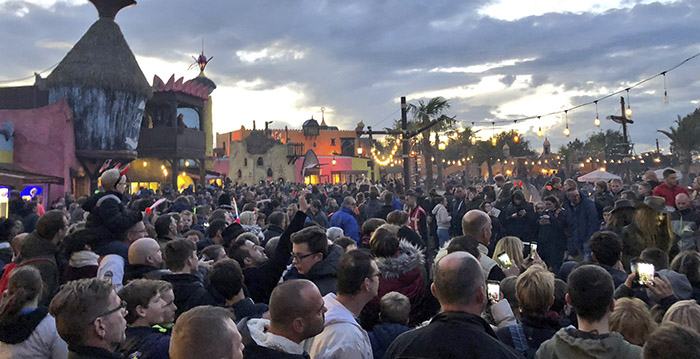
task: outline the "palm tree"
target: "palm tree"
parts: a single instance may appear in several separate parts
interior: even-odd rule
[[[670,140],[675,153],[678,153],[682,166],[682,171],[684,180],[687,184],[689,171],[692,163],[693,154],[700,150],[700,108],[682,118],[678,114],[676,122],[676,128],[670,127],[669,131],[661,130],[657,131],[667,136]]]
[[[438,118],[444,111],[450,107],[448,100],[441,97],[436,97],[429,100],[427,103],[422,100],[418,100],[418,105],[412,104],[408,104],[408,109],[413,115],[413,122],[416,127],[422,127],[427,125],[434,119]],[[454,126],[455,119],[447,117],[429,131],[426,131],[421,134],[421,142],[423,146],[424,157],[426,161],[426,184],[429,188],[433,186],[433,178],[432,161],[428,161],[433,157],[433,150],[430,139],[431,132],[438,132],[443,131]],[[442,181],[442,169],[438,165],[438,180]],[[439,143],[435,143],[436,149]]]

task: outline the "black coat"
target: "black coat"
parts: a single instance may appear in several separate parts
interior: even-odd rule
[[[284,232],[283,228],[275,224],[269,224],[263,234],[265,238],[265,243],[271,239],[271,238],[279,236]]]
[[[328,247],[328,255],[322,260],[312,266],[308,273],[304,275],[300,274],[295,267],[289,270],[284,279],[286,280],[299,279],[307,279],[313,282],[318,288],[322,296],[324,296],[329,293],[337,293],[337,274],[340,258],[344,253],[343,248],[335,244]]]
[[[143,219],[141,212],[135,212],[128,209],[125,206],[126,199],[119,193],[112,190],[107,192],[101,192],[96,195],[91,197],[83,204],[82,208],[90,213],[87,218],[86,227],[92,231],[97,241],[97,243],[92,246],[97,248],[112,240],[117,239],[132,226]]]
[[[126,284],[130,281],[136,279],[160,279],[164,275],[169,273],[169,271],[165,269],[161,269],[154,267],[146,265],[136,264],[126,264],[124,271],[123,284]]]
[[[548,318],[537,318],[526,315],[524,315],[522,319],[522,323],[515,325],[522,325],[529,347],[536,350],[545,341],[551,339],[560,328],[558,319]],[[505,327],[499,329],[496,333],[500,341],[511,347],[515,348],[509,327]]]
[[[428,326],[409,331],[401,335],[388,347],[384,359],[405,358],[426,358],[445,359],[470,357],[471,358],[522,358],[516,351],[499,341],[488,323],[478,316],[464,312],[443,312],[434,317]]]
[[[272,291],[278,283],[291,258],[292,245],[290,240],[291,234],[303,229],[306,218],[306,214],[298,210],[295,216],[285,231],[281,236],[274,254],[267,262],[257,267],[249,267],[242,270],[245,278],[245,284],[248,288],[251,299],[257,303],[268,303]]]
[[[122,348],[121,352],[131,358],[131,354],[137,352],[141,353],[140,359],[169,359],[169,347],[171,335],[162,333],[157,329],[150,327],[127,327],[125,334],[126,338]]]
[[[532,204],[522,201],[520,205],[516,205],[513,201],[503,210],[499,216],[499,218],[505,230],[507,235],[515,236],[524,241],[530,241],[534,238],[535,230],[535,213]],[[521,217],[521,216],[512,217],[512,215],[517,213],[521,210],[525,210],[525,215]]]
[[[394,205],[384,205],[377,211],[376,212],[373,217],[369,217],[372,218],[378,218],[386,220],[388,214],[394,210],[395,210],[393,206]]]
[[[217,293],[212,289],[208,287],[201,281],[199,277],[193,274],[168,274],[162,276],[161,279],[172,284],[175,298],[174,302],[177,306],[176,317],[192,308],[203,305],[209,305],[220,306],[224,304],[225,300]]]
[[[68,346],[69,351],[68,355],[68,359],[121,359],[125,358],[122,354],[118,353],[114,353],[102,348],[82,346],[72,346]]]

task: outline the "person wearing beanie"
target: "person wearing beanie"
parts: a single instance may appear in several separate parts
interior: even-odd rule
[[[121,171],[117,168],[110,169],[106,171],[101,175],[100,180],[104,191],[98,193],[88,199],[83,205],[83,209],[89,213],[87,220],[86,227],[92,231],[96,239],[96,243],[92,247],[96,250],[114,240],[120,240],[127,230],[143,219],[142,213],[132,211],[126,207],[127,200],[123,194],[127,186],[125,173],[128,171],[128,167]]]
[[[511,236],[515,236],[522,240],[528,242],[532,240],[534,236],[534,232],[535,214],[533,205],[525,200],[523,190],[517,189],[512,192],[511,201],[500,214],[499,219],[502,222],[507,235]]]

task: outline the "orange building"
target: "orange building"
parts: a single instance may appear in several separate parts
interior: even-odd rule
[[[286,127],[283,129],[267,129],[265,130],[269,136],[278,140],[285,144],[294,144],[303,148],[298,152],[303,154],[310,149],[320,156],[330,156],[337,155],[348,156],[369,155],[369,143],[364,139],[359,142],[356,130],[340,130],[334,126],[327,126],[324,119],[320,125],[312,118],[304,122],[301,129],[290,129]],[[223,150],[223,156],[230,156],[230,147],[229,143],[233,141],[241,141],[249,136],[251,132],[256,130],[254,122],[254,129],[246,129],[244,125],[238,130],[222,134],[216,133],[217,146]],[[358,126],[365,127],[361,122]],[[357,149],[362,147],[362,151]]]

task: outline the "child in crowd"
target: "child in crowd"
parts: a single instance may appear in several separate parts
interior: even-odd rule
[[[372,331],[368,332],[372,346],[373,353],[375,358],[382,358],[386,350],[396,337],[410,329],[407,325],[411,307],[408,297],[398,292],[389,292],[382,297],[380,301],[380,317],[381,323],[374,326]]]

